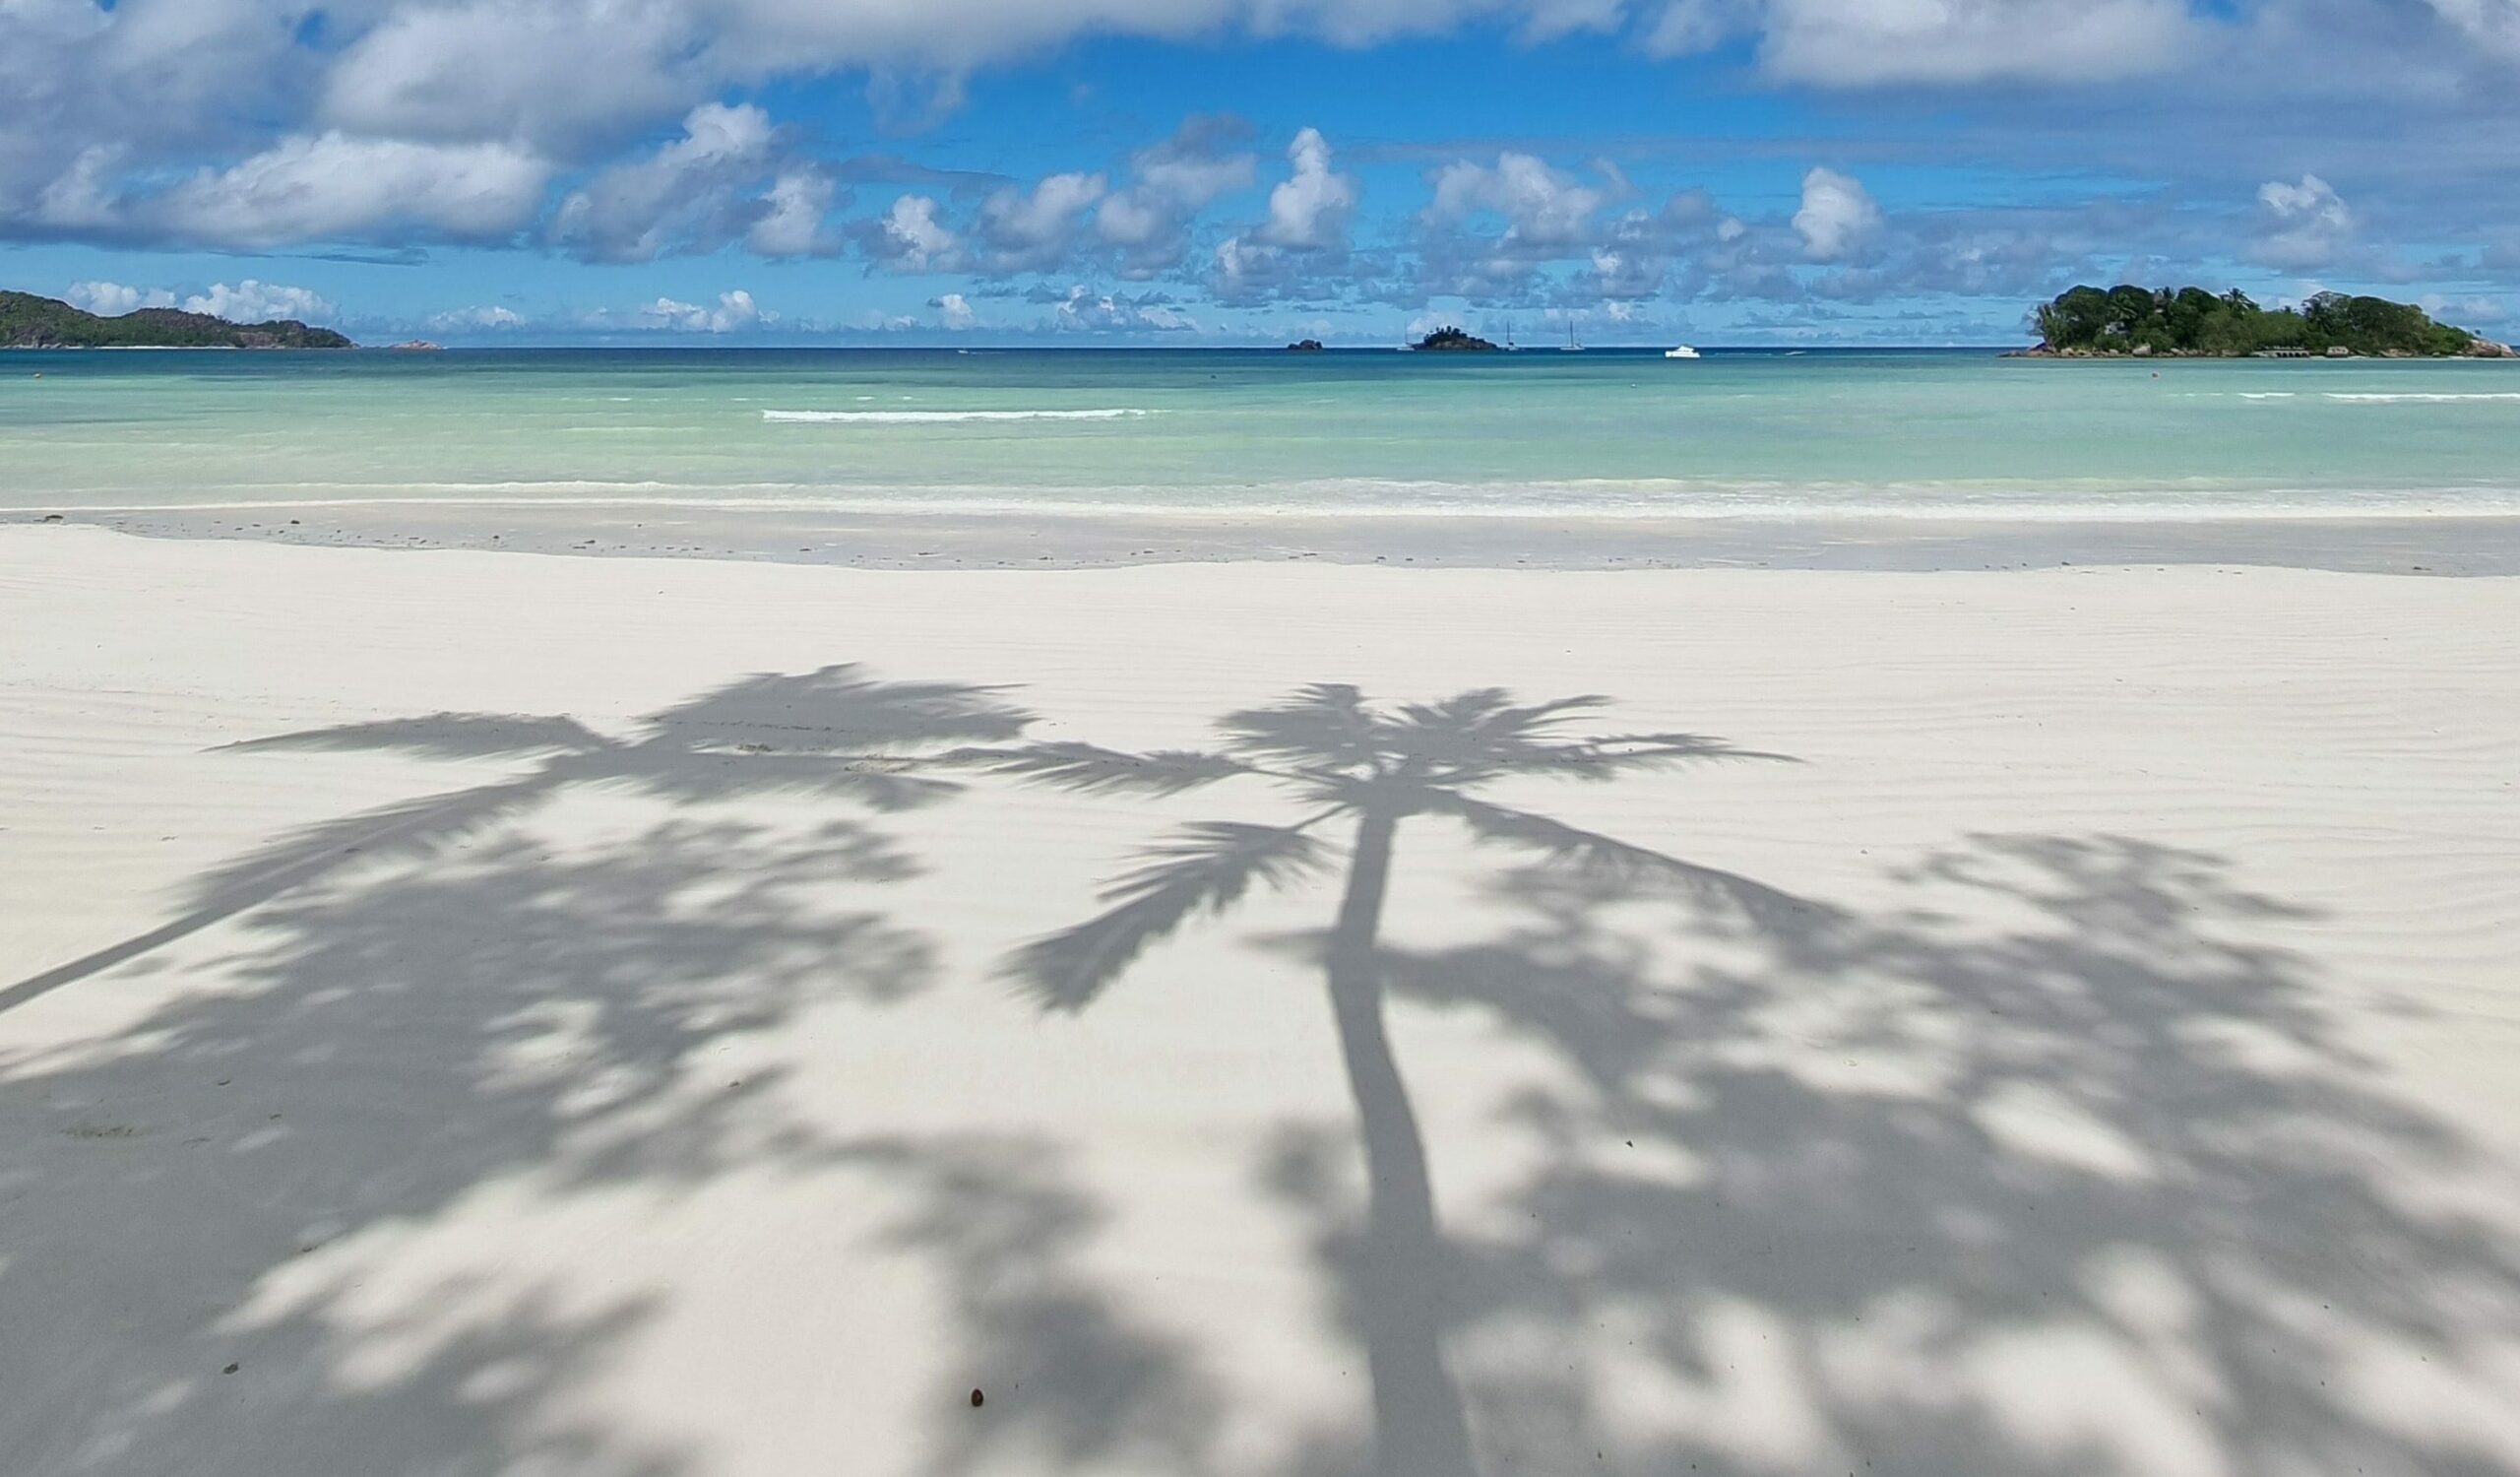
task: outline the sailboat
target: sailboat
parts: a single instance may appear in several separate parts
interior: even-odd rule
[[[1567,343],[1559,348],[1562,353],[1584,353],[1586,348],[1577,341],[1571,312],[1567,320],[1568,336]]]

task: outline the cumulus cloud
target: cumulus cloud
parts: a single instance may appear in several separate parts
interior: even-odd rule
[[[1081,285],[1071,287],[1051,316],[1051,327],[1058,332],[1111,333],[1118,332],[1189,332],[1197,330],[1196,322],[1172,306],[1167,298],[1150,292],[1135,299],[1095,292]]]
[[[242,323],[258,323],[285,319],[322,323],[339,317],[339,304],[310,289],[263,282],[249,278],[232,285],[217,284],[183,298],[165,289],[143,289],[107,281],[87,281],[74,284],[65,292],[66,301],[101,316],[120,316],[142,308],[178,308],[187,312],[212,315]]]
[[[2520,58],[2520,0],[2427,0],[2432,9],[2465,36],[2506,57]]]
[[[1288,254],[1237,235],[1222,240],[1215,249],[1208,287],[1218,299],[1231,303],[1252,303],[1280,294],[1292,285],[1293,276]]]
[[[246,279],[231,287],[223,284],[214,285],[204,292],[187,297],[181,304],[184,311],[208,314],[243,323],[256,323],[283,319],[321,322],[338,317],[339,309],[336,303],[312,289]]]
[[[176,300],[172,293],[164,289],[145,289],[107,281],[86,281],[73,284],[65,292],[65,299],[74,305],[100,316],[121,316],[145,307],[174,307]]]
[[[1587,252],[1587,271],[1577,279],[1586,295],[1608,302],[1634,302],[1663,293],[1676,260],[1735,249],[1748,233],[1743,222],[1724,213],[1710,194],[1699,188],[1674,193],[1659,210],[1631,209],[1609,223]]]
[[[412,234],[480,242],[515,233],[537,214],[551,170],[548,162],[507,144],[437,145],[327,135],[291,139],[223,170],[204,170],[158,196],[128,203],[129,215],[179,239],[219,245],[263,248],[312,240],[403,239]]]
[[[1425,213],[1429,221],[1454,222],[1482,211],[1499,215],[1509,222],[1504,239],[1508,246],[1562,249],[1579,245],[1587,240],[1592,218],[1607,198],[1605,191],[1584,184],[1528,153],[1504,152],[1493,165],[1458,161],[1439,169],[1432,179],[1432,200]]]
[[[836,184],[816,165],[788,158],[767,113],[758,106],[710,103],[695,108],[683,119],[683,133],[647,157],[606,169],[562,201],[547,229],[548,239],[583,260],[619,263],[651,261],[670,251],[709,252],[739,238],[764,257],[807,256],[833,249],[822,224],[837,200]]]
[[[2282,271],[2315,270],[2335,264],[2353,245],[2357,223],[2354,213],[2329,183],[2315,174],[2305,173],[2298,183],[2276,180],[2261,184],[2257,196],[2260,208],[2260,232],[2251,249],[2251,259]]]
[[[1348,225],[1360,194],[1354,177],[1334,171],[1330,146],[1317,128],[1304,127],[1287,149],[1293,172],[1269,192],[1267,217],[1255,234],[1263,244],[1292,250],[1336,251],[1346,249]]]
[[[1287,152],[1292,173],[1270,190],[1265,218],[1247,231],[1228,236],[1216,247],[1208,281],[1212,291],[1224,301],[1248,303],[1284,296],[1319,296],[1325,285],[1319,274],[1344,262],[1349,252],[1349,225],[1360,195],[1355,179],[1333,169],[1331,149],[1318,129],[1306,126],[1292,139]]]
[[[2511,317],[2510,305],[2503,299],[2488,295],[2446,296],[2438,293],[2425,295],[2419,304],[2435,319],[2469,327],[2499,324]]]
[[[1463,161],[1448,163],[1431,174],[1431,201],[1420,215],[1426,274],[1431,288],[1477,298],[1523,284],[1549,262],[1591,255],[1597,231],[1595,216],[1626,181],[1605,165],[1605,186],[1590,185],[1532,155],[1507,150],[1491,164]],[[1502,231],[1492,236],[1476,232],[1478,222],[1502,221]]]
[[[1242,145],[1250,131],[1236,119],[1192,118],[1169,139],[1132,156],[1130,185],[1103,198],[1095,216],[1096,234],[1102,244],[1119,250],[1121,275],[1142,279],[1177,265],[1188,252],[1190,221],[1220,198],[1253,185],[1256,160]]]
[[[451,4],[384,0],[379,20],[325,69],[318,92],[317,114],[330,126],[375,135],[445,141],[527,139],[554,152],[682,111],[726,80],[704,57],[709,31],[699,6],[680,0],[464,0]]]
[[[1643,33],[1647,51],[1664,56],[1703,51],[1743,35],[1756,38],[1761,67],[1781,79],[1835,86],[2032,80],[2057,82],[2095,82],[2168,70],[2200,50],[2200,32],[2213,23],[2194,13],[2186,0],[1670,0]]]
[[[872,221],[858,223],[851,230],[867,256],[903,272],[915,273],[950,269],[959,261],[960,239],[939,218],[939,204],[934,198],[920,195],[902,195],[884,215]]]
[[[1062,172],[1041,179],[1029,191],[1012,186],[996,191],[982,206],[976,230],[988,249],[986,266],[997,272],[1043,270],[1064,262],[1083,213],[1105,195],[1108,181],[1100,173]]]
[[[928,305],[936,309],[939,326],[950,331],[967,331],[976,326],[977,316],[964,294],[950,291],[930,301]]]
[[[662,296],[638,310],[637,316],[647,325],[687,333],[725,334],[774,323],[777,315],[764,312],[748,290],[736,289],[721,293],[715,308]]]
[[[73,233],[112,231],[122,207],[116,170],[126,151],[116,146],[98,146],[83,151],[59,176],[46,183],[35,201],[32,219],[39,225]]]
[[[527,321],[523,314],[502,305],[481,305],[449,310],[432,315],[427,321],[427,326],[437,331],[493,331],[512,330],[524,327]]]
[[[1889,220],[1852,176],[1816,169],[1789,211],[1635,210],[1616,170],[1519,149],[1442,165],[1365,229],[1362,188],[1318,128],[1302,129],[1274,172],[1232,119],[1192,119],[1168,140],[1024,182],[882,160],[820,161],[748,96],[778,79],[854,91],[872,74],[947,98],[973,69],[1030,58],[1083,33],[1217,42],[1265,33],[1358,45],[1478,26],[1533,42],[1589,32],[1656,55],[1719,49],[1797,88],[1905,89],[1882,108],[1987,84],[2038,84],[1978,95],[1970,115],[1986,127],[2074,117],[2077,86],[2209,65],[2218,48],[2264,41],[2238,98],[2186,86],[2110,89],[2130,106],[2233,107],[2273,97],[2268,132],[2294,126],[2352,70],[2385,125],[2314,157],[2378,180],[2351,209],[2314,176],[2276,181],[2257,197],[2254,229],[2218,210],[2186,210],[2204,225],[2134,241],[2165,259],[2371,277],[2408,269],[2373,240],[2382,221],[2436,219],[2462,262],[2520,220],[2486,188],[2509,153],[2493,144],[2509,104],[2489,82],[2520,57],[2520,0],[2323,0],[2299,6],[2204,0],[343,0],[315,12],[299,0],[0,0],[0,238],[271,251],[334,245],[410,249],[437,241],[541,247],[597,263],[736,248],[767,258],[813,257],[850,245],[883,270],[1087,283],[1203,280],[1225,301],[1418,302],[1447,289],[1515,301],[1631,303],[1669,292],[1796,299],[1908,291],[2012,294],[2094,248],[2040,225],[1922,225],[1920,206]],[[2116,140],[2085,166],[2114,172],[2176,120]],[[880,181],[871,216],[835,229],[850,189]],[[2384,176],[2370,161],[2386,148],[2422,163]],[[2491,274],[2520,259],[2506,243],[2480,259]],[[2164,184],[2200,177],[2165,152]],[[1412,141],[1382,140],[1386,163]],[[2244,181],[2273,169],[2252,154]]]
[[[825,223],[838,201],[837,185],[827,174],[810,167],[798,167],[779,175],[761,202],[762,212],[746,234],[746,245],[757,254],[773,258],[793,258],[828,254],[838,249],[838,240],[826,229]]]
[[[1799,207],[1792,220],[1794,228],[1802,239],[1805,258],[1817,262],[1841,262],[1858,254],[1879,230],[1883,220],[1878,206],[1857,178],[1825,167],[1813,167],[1803,178]]]

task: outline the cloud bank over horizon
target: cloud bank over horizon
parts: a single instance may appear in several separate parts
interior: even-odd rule
[[[2214,278],[2301,292],[2332,285],[2405,286],[2491,320],[2520,289],[2520,205],[2501,184],[2520,161],[2520,2],[2497,0],[0,0],[0,240],[11,285],[101,304],[236,300],[361,324],[471,337],[1051,335],[1270,340],[1290,329],[1379,341],[1430,314],[1511,315],[1820,339],[2009,337],[2025,300],[2084,279]]]

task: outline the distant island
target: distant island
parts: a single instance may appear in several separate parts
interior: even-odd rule
[[[2026,356],[2347,357],[2506,357],[2512,350],[2466,330],[2437,323],[2417,306],[2369,296],[2321,291],[2298,308],[2263,308],[2236,289],[2218,295],[2199,287],[2150,289],[2121,285],[2108,289],[2080,285],[2034,310],[2034,321],[2044,341]]]
[[[1323,352],[1325,347],[1319,339],[1306,338],[1287,345],[1288,352],[1301,352],[1306,353]]]
[[[246,325],[210,315],[167,308],[144,308],[114,318],[92,314],[60,300],[21,292],[0,291],[0,349],[215,348],[256,350],[336,350],[356,348],[351,340],[333,330],[312,327],[295,320],[278,320]]]
[[[1472,335],[1457,327],[1447,325],[1428,334],[1411,347],[1418,352],[1496,352],[1500,349],[1496,344]]]

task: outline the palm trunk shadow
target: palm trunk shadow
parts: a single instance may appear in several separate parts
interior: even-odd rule
[[[1799,917],[1807,905],[1748,878],[1477,797],[1472,792],[1512,778],[1608,781],[1624,775],[1723,759],[1782,759],[1684,732],[1570,737],[1564,727],[1602,702],[1587,696],[1520,706],[1502,689],[1476,689],[1436,703],[1380,708],[1352,686],[1317,683],[1275,705],[1228,715],[1219,750],[1130,752],[1078,741],[966,750],[951,757],[995,773],[1090,795],[1166,798],[1228,780],[1258,780],[1299,797],[1309,814],[1289,824],[1207,821],[1185,826],[1103,888],[1100,914],[1017,950],[1004,971],[1040,1009],[1068,1012],[1090,1009],[1147,949],[1200,916],[1222,915],[1256,887],[1281,888],[1327,870],[1336,852],[1316,832],[1336,817],[1354,817],[1357,829],[1340,910],[1320,952],[1369,1182],[1363,1237],[1344,1306],[1368,1354],[1378,1477],[1473,1477],[1477,1470],[1462,1392],[1445,1364],[1443,1342],[1460,1303],[1460,1267],[1437,1223],[1424,1141],[1387,1032],[1379,932],[1399,822],[1414,817],[1450,818],[1479,841],[1536,854],[1572,868],[1660,877],[1666,884],[1759,918]]]
[[[214,874],[195,908],[156,928],[0,989],[0,1014],[212,927],[346,866],[366,852],[424,845],[464,831],[534,801],[552,784],[546,773],[523,780],[435,795],[305,828]]]
[[[402,803],[303,828],[208,874],[196,887],[194,906],[173,920],[0,990],[0,1013],[198,932],[326,874],[363,852],[421,853],[582,784],[621,784],[682,803],[778,791],[825,793],[885,812],[939,800],[954,787],[901,772],[945,744],[1017,738],[1032,716],[1001,701],[995,689],[948,683],[901,683],[873,680],[852,665],[835,665],[810,674],[745,677],[641,720],[641,732],[626,739],[599,735],[571,717],[442,713],[294,733],[223,746],[239,750],[393,751],[438,758],[536,760],[535,769],[519,778]]]
[[[1324,958],[1342,1054],[1358,1121],[1368,1182],[1366,1237],[1354,1310],[1365,1341],[1372,1383],[1379,1477],[1464,1477],[1474,1471],[1463,1399],[1440,1352],[1451,1256],[1437,1222],[1423,1138],[1387,1033],[1378,931],[1387,888],[1397,820],[1389,814],[1369,813],[1360,820],[1345,895]]]

